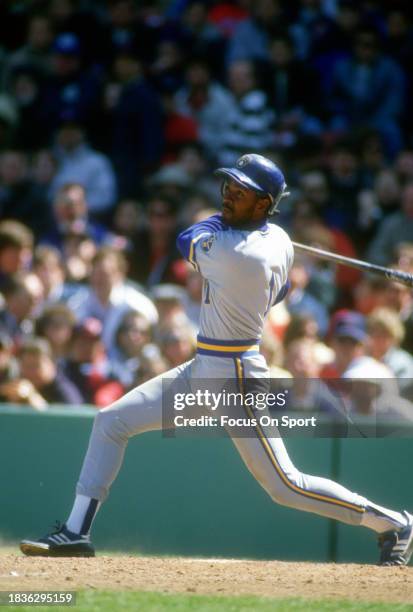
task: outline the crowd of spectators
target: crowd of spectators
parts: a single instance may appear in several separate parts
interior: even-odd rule
[[[0,5],[0,400],[43,408],[51,403],[107,405],[132,387],[191,358],[195,352],[198,317],[202,300],[202,279],[179,255],[174,242],[179,229],[215,213],[220,205],[220,186],[211,173],[216,166],[232,164],[242,153],[255,152],[271,157],[284,171],[291,194],[276,220],[295,240],[413,272],[413,126],[410,109],[413,102],[413,8],[407,1],[331,0],[105,0],[29,0],[23,3],[9,0]],[[290,276],[291,289],[285,301],[271,310],[261,345],[273,376],[302,379],[364,378],[364,382],[392,377],[404,398],[413,399],[413,293],[405,286],[297,254]],[[406,414],[406,404],[399,404],[382,402],[381,412]],[[310,403],[311,391],[303,386],[297,407]],[[354,402],[354,411],[366,411],[370,402]]]

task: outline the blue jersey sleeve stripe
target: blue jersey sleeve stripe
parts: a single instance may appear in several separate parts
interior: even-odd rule
[[[209,234],[219,231],[228,229],[227,227],[223,222],[220,215],[213,215],[213,216],[190,227],[179,234],[177,238],[176,244],[179,251],[183,257],[193,263],[196,240],[202,235]]]
[[[265,311],[264,316],[266,316],[269,310],[273,304],[273,297],[275,281],[275,275],[273,271],[270,282],[270,292],[266,310]]]
[[[287,280],[287,281],[280,290],[275,299],[273,305],[275,305],[283,300],[286,296],[290,288],[291,284],[289,280]]]

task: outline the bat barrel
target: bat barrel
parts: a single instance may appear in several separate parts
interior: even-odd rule
[[[295,242],[292,242],[294,248],[301,251],[306,252],[316,257],[336,263],[340,265],[344,265],[363,271],[378,274],[390,280],[398,282],[407,286],[413,289],[413,275],[407,272],[393,269],[352,258],[336,254],[325,250]]]

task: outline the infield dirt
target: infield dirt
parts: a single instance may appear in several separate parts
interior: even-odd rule
[[[358,600],[413,603],[413,567],[382,568],[370,565],[297,563],[292,562],[208,559],[134,557],[126,556],[100,556],[90,559],[67,559],[33,558],[10,554],[0,556],[0,591],[15,590],[51,590],[106,589],[133,590],[169,593],[184,593],[238,595],[256,595],[270,597],[296,597]]]

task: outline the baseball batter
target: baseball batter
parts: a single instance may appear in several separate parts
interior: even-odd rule
[[[268,369],[264,358],[258,351],[265,319],[271,306],[283,299],[288,289],[288,273],[293,261],[293,247],[287,234],[277,225],[268,223],[268,217],[276,213],[279,202],[287,195],[284,175],[274,163],[259,155],[249,154],[241,157],[233,168],[220,168],[215,172],[222,177],[222,214],[217,214],[191,227],[178,236],[178,246],[182,254],[204,277],[204,291],[196,358],[134,389],[112,405],[97,414],[78,483],[73,507],[66,523],[55,531],[38,540],[24,540],[21,544],[21,551],[28,555],[67,556],[94,556],[94,549],[89,538],[92,522],[119,471],[129,438],[143,432],[167,426],[162,409],[162,398],[166,383],[191,392],[193,380],[222,379],[233,379],[242,392],[248,379],[268,379]],[[413,549],[413,515],[384,508],[330,480],[302,473],[292,464],[281,437],[268,438],[258,421],[247,437],[233,437],[233,441],[247,467],[275,502],[351,524],[365,526],[378,533],[382,565],[403,565],[408,563]],[[252,408],[244,407],[248,418],[255,416]],[[194,413],[199,416],[199,407],[194,407]]]

